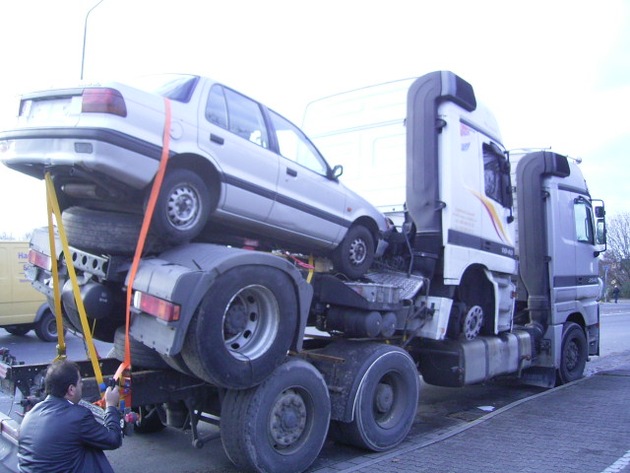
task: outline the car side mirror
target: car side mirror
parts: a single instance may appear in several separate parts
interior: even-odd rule
[[[336,180],[337,179],[343,174],[343,166],[341,165],[336,165],[332,168],[331,173],[331,177]]]

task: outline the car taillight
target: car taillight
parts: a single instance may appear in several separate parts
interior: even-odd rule
[[[139,291],[134,292],[134,298],[133,302],[134,308],[160,319],[169,322],[179,320],[180,314],[180,306],[173,303]]]
[[[51,259],[50,256],[44,254],[37,251],[33,249],[30,249],[28,255],[28,262],[35,266],[42,268],[48,271],[52,269]]]
[[[127,112],[125,102],[120,92],[114,89],[106,88],[88,88],[83,91],[82,98],[82,113],[108,113],[125,117],[127,116]]]

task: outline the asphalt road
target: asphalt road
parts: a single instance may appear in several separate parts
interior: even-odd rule
[[[212,473],[237,472],[223,451],[218,428],[213,425],[200,425],[201,432],[207,437],[204,447],[199,449],[193,447],[191,432],[168,428],[161,432],[148,435],[135,434],[125,439],[123,448],[106,453],[116,471],[131,473],[161,472]],[[425,439],[436,438],[448,431],[475,420],[495,410],[519,400],[541,392],[542,388],[515,386],[503,383],[489,383],[461,388],[443,388],[423,384],[416,419],[409,435],[413,439]],[[593,358],[587,366],[587,375],[606,369],[614,368],[615,355],[629,350],[627,342],[630,332],[630,301],[620,301],[619,304],[608,303],[602,304],[601,332],[601,356]],[[55,357],[55,344],[40,342],[33,333],[21,338],[2,333],[0,337],[0,346],[8,346],[18,359],[30,363],[45,363]],[[355,457],[365,455],[364,451],[344,446],[328,441],[309,471],[325,470]],[[68,356],[72,359],[85,359],[82,340],[70,334],[67,338]],[[97,350],[103,355],[109,351],[110,344],[98,343]]]

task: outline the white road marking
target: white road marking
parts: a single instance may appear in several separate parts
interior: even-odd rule
[[[630,465],[630,450],[617,460],[617,461],[601,472],[602,473],[616,473],[622,471],[626,466]]]

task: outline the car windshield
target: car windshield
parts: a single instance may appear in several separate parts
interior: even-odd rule
[[[192,75],[170,74],[161,74],[159,75],[149,75],[136,78],[131,81],[132,85],[142,90],[149,92],[158,94],[169,99],[185,103],[190,100],[193,91],[200,77]]]

